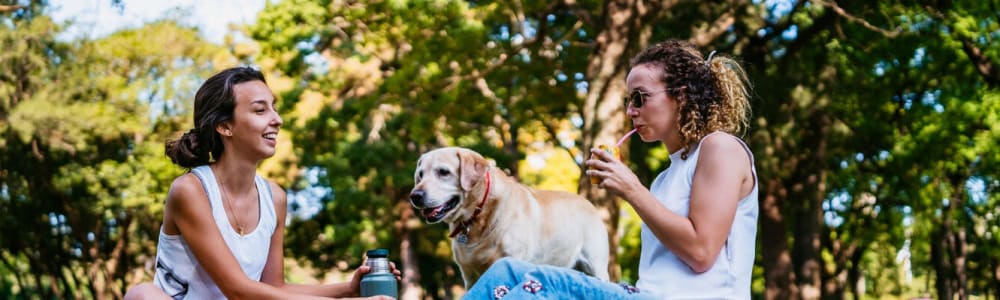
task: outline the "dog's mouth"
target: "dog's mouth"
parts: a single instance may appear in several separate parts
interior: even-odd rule
[[[444,204],[440,206],[429,208],[422,208],[421,213],[427,222],[432,223],[440,221],[442,219],[458,205],[460,200],[458,195],[454,195],[449,201]]]

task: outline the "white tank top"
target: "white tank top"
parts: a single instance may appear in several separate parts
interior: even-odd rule
[[[650,292],[664,299],[750,299],[752,271],[755,254],[755,242],[758,213],[758,182],[751,152],[744,142],[731,134],[722,133],[739,141],[750,157],[754,184],[751,192],[739,201],[730,233],[714,264],[708,271],[698,274],[662,244],[644,222],[641,226],[641,252],[637,287],[644,292]],[[671,163],[667,170],[660,173],[651,185],[651,191],[661,204],[674,213],[686,217],[688,216],[692,182],[699,156],[700,142],[699,146],[689,153],[688,159],[683,160],[679,157],[683,151],[677,151],[670,155]]]
[[[259,281],[268,256],[271,238],[275,231],[277,219],[269,183],[260,176],[255,176],[255,182],[257,187],[260,211],[259,223],[253,231],[242,237],[231,226],[222,203],[218,184],[210,166],[204,165],[191,170],[198,177],[208,195],[214,220],[225,241],[229,251],[237,260],[248,278]],[[161,227],[157,248],[154,283],[174,299],[225,299],[225,297],[211,278],[194,256],[182,235],[171,235],[164,233]]]

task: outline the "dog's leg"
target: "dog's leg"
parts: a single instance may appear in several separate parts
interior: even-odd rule
[[[606,281],[610,280],[608,269],[608,261],[607,254],[602,255],[600,254],[589,254],[585,252],[580,254],[580,256],[573,268],[590,275]]]
[[[599,235],[595,234],[584,241],[584,244],[577,263],[579,265],[581,260],[585,263],[589,265],[591,272],[587,273],[606,281],[610,280],[608,268],[609,260],[609,242],[606,234]],[[591,230],[605,232],[603,222],[597,221]]]
[[[464,269],[460,263],[458,265],[461,276],[462,276],[465,287],[467,289],[471,288],[471,286],[475,284],[476,278],[472,276],[471,272],[464,270]]]
[[[580,271],[588,275],[596,276],[595,272],[587,257],[582,254],[578,256],[576,261],[572,268],[576,270]]]

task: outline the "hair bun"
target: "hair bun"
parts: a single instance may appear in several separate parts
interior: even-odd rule
[[[173,163],[186,168],[190,168],[207,163],[207,157],[201,157],[200,153],[204,152],[199,150],[199,131],[196,129],[191,129],[176,140],[167,141],[165,149],[165,154],[170,158]]]

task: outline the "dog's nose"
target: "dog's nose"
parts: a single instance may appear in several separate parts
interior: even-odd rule
[[[424,203],[425,193],[423,190],[415,190],[410,193],[409,197],[412,204],[419,207],[422,207]]]

